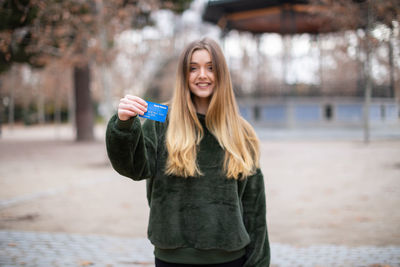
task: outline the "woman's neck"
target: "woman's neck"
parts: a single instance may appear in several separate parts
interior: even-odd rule
[[[210,100],[209,98],[195,98],[194,100],[194,104],[196,108],[196,112],[204,115],[206,114],[209,106]]]

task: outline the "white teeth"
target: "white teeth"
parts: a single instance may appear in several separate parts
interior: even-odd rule
[[[202,86],[208,86],[208,84],[206,83],[200,83],[197,85]]]

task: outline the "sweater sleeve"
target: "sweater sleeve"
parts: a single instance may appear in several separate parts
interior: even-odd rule
[[[247,182],[244,191],[242,201],[243,205],[244,221],[247,230],[250,236],[250,243],[246,248],[246,261],[243,267],[267,267],[270,263],[270,250],[267,230],[266,215],[266,204],[264,182],[263,176],[261,171],[259,168],[254,175],[247,178]]]
[[[155,169],[157,150],[157,133],[154,121],[146,121],[142,127],[140,121],[137,117],[132,118],[126,121],[119,120],[117,115],[114,115],[110,120],[107,126],[106,135],[106,141],[107,153],[113,167],[121,175],[131,178],[134,180],[140,180],[153,177]]]

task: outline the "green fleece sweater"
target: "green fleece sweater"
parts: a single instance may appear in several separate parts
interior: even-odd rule
[[[224,151],[219,145],[217,140],[206,128],[204,115],[198,114],[199,119],[203,126],[205,134],[198,148],[197,161],[203,176],[185,178],[166,175],[164,171],[167,155],[165,144],[165,135],[167,124],[146,119],[142,126],[140,120],[136,117],[126,121],[120,121],[116,115],[111,118],[108,124],[106,135],[107,152],[113,167],[117,172],[134,180],[147,179],[147,197],[150,208],[150,215],[148,229],[148,238],[155,247],[155,257],[168,262],[191,264],[213,264],[232,261],[245,255],[246,259],[245,267],[264,267],[269,266],[270,254],[266,220],[266,207],[263,176],[259,168],[253,176],[240,180],[228,179],[223,170]]]

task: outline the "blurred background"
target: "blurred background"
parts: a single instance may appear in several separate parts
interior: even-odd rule
[[[15,124],[32,125],[53,123],[58,124],[67,123],[76,130],[76,140],[93,140],[93,124],[107,120],[114,111],[120,98],[129,92],[153,101],[168,101],[173,91],[177,56],[187,42],[206,36],[214,38],[221,44],[230,67],[234,86],[243,116],[255,125],[272,126],[360,126],[367,124],[388,126],[399,122],[399,11],[397,1],[374,1],[369,7],[367,1],[341,1],[334,3],[319,1],[100,1],[40,1],[32,3],[28,1],[5,1],[2,5],[1,38],[1,122],[11,127]]]
[[[207,36],[216,40],[224,50],[241,114],[254,126],[261,140],[261,163],[266,182],[268,221],[274,266],[400,266],[400,213],[398,209],[400,202],[400,3],[395,0],[342,0],[338,1],[320,0],[149,0],[67,0],[6,0],[0,2],[0,266],[26,264],[34,266],[79,265],[152,265],[152,249],[145,239],[148,214],[144,182],[135,183],[115,173],[107,159],[104,141],[106,123],[125,94],[133,94],[154,102],[166,102],[171,98],[174,87],[177,59],[184,46],[191,41]],[[91,239],[100,235],[115,240]],[[108,261],[92,251],[102,251]],[[65,251],[64,243],[76,244]],[[99,249],[100,243],[112,244],[105,248]]]

